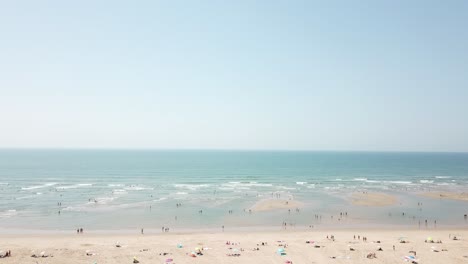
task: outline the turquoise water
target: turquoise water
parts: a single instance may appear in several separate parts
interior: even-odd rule
[[[421,220],[438,221],[439,225],[454,226],[467,225],[462,215],[468,212],[468,201],[446,201],[421,197],[417,193],[430,190],[468,191],[468,153],[384,153],[360,152],[212,151],[77,150],[76,150],[0,150],[0,224],[3,229],[54,229],[66,230],[84,226],[89,229],[129,229],[141,227],[159,229],[164,225],[174,229],[232,227],[278,226],[284,221],[297,226],[355,226],[376,224],[415,226]],[[352,192],[366,190],[392,193],[400,198],[397,205],[385,207],[363,207],[353,206],[347,201]],[[269,198],[277,194],[304,202],[305,206],[299,213],[283,210],[248,214],[248,209],[258,200]],[[348,212],[348,217],[339,219],[339,212]],[[322,219],[315,219],[314,214],[322,215]],[[423,207],[418,207],[417,202],[423,202]]]

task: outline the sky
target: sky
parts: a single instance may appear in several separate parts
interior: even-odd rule
[[[380,151],[468,151],[468,1],[393,0],[385,1],[278,1],[274,0],[198,1],[120,1],[116,0],[50,1],[17,1],[0,2],[0,148],[127,148],[172,149],[349,150]]]

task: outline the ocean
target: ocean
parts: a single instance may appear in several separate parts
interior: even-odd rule
[[[296,228],[324,228],[384,226],[395,226],[417,228],[421,220],[436,221],[440,227],[468,226],[462,215],[468,213],[468,201],[434,199],[422,196],[418,193],[435,190],[468,192],[468,153],[430,153],[263,151],[173,150],[5,150],[0,150],[0,229],[4,232],[11,230],[74,230],[80,226],[90,230],[130,230],[142,228],[160,230],[163,225],[174,230],[234,228],[279,228],[284,221]],[[399,203],[383,207],[352,206],[349,201],[349,196],[356,191],[381,192],[398,196]],[[259,200],[271,198],[277,195],[301,201],[304,205],[300,212],[283,210],[249,213],[248,209]],[[337,217],[342,212],[348,213],[346,218]]]

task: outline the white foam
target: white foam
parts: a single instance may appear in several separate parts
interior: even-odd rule
[[[88,187],[94,185],[90,183],[84,183],[82,184],[78,184],[62,186],[56,187],[56,189],[61,190],[70,189],[74,189],[84,187]]]
[[[128,193],[126,190],[122,189],[115,189],[111,192],[115,195],[123,195]]]
[[[455,183],[437,183],[437,185],[441,186],[456,185]]]
[[[186,195],[189,193],[185,192],[176,192],[177,195]]]
[[[175,189],[176,188],[192,190],[197,190],[201,188],[206,188],[211,186],[208,184],[174,184]]]
[[[355,178],[352,180],[357,181],[366,181],[369,179],[365,178]]]
[[[8,210],[1,212],[0,213],[0,217],[6,217],[4,218],[11,217],[17,215],[17,211],[13,209],[12,210]]]
[[[388,183],[397,184],[410,184],[413,182],[409,181],[387,181]]]
[[[117,198],[115,197],[100,197],[102,198],[98,198],[96,199],[98,204],[107,204],[111,202]]]
[[[280,186],[275,187],[278,189],[289,190],[296,190],[296,188],[292,187]]]
[[[154,190],[154,188],[147,187],[137,186],[132,186],[128,187],[125,187],[124,190],[130,191],[134,191],[149,190]]]
[[[58,184],[54,182],[55,183],[48,183],[41,185],[40,185],[25,187],[20,188],[23,190],[31,190],[43,188],[50,187]]]
[[[234,188],[232,187],[220,187],[217,189],[222,190],[234,190]]]
[[[122,187],[125,185],[121,184],[108,184],[108,187]]]
[[[296,182],[297,185],[303,185],[307,184],[307,182]]]
[[[371,183],[381,183],[381,181],[373,180],[367,180],[364,182]]]
[[[434,183],[434,181],[432,180],[420,180],[420,183]]]
[[[272,187],[273,185],[274,184],[266,183],[260,183],[256,182],[252,181],[254,182],[233,182],[225,183],[220,186],[225,187],[226,187],[238,189],[241,189],[249,187]]]
[[[8,183],[0,182],[0,185],[8,185]]]

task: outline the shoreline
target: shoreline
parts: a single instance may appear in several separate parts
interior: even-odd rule
[[[396,225],[392,225],[384,224],[380,225],[376,224],[364,225],[354,225],[342,226],[330,225],[310,228],[305,226],[297,227],[288,227],[285,229],[280,226],[264,226],[232,227],[226,228],[223,232],[221,228],[186,228],[173,230],[169,232],[162,232],[161,229],[148,228],[144,228],[144,233],[149,236],[174,235],[203,234],[256,233],[286,233],[290,232],[294,233],[311,232],[329,232],[337,231],[342,232],[384,231],[400,230],[420,232],[459,231],[468,231],[468,224],[464,226],[441,225],[436,228],[430,227],[424,227]],[[82,235],[76,233],[76,230],[60,230],[38,229],[22,229],[16,228],[12,229],[0,229],[0,235],[5,236],[25,236],[32,235],[39,236],[43,235],[47,236],[51,235],[56,236]],[[95,236],[132,236],[140,234],[142,228],[126,229],[85,229],[85,234]]]

